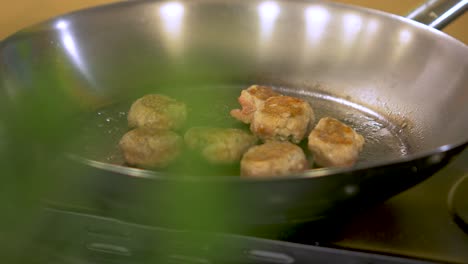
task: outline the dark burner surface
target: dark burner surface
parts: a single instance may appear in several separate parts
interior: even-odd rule
[[[235,243],[228,237],[220,237],[220,241],[238,245],[249,244],[248,249],[239,248],[242,252],[254,249],[255,260],[259,257],[255,250],[264,247],[275,254],[265,257],[274,258],[269,262],[252,262],[256,263],[291,263],[287,261],[277,261],[276,257],[283,259],[300,254],[295,250],[301,248],[310,253],[309,249],[320,255],[302,255],[301,259],[305,258],[318,263],[332,263],[329,258],[333,255],[344,257],[336,263],[370,263],[393,263],[380,258],[387,255],[446,263],[468,263],[468,234],[462,230],[466,227],[468,196],[468,150],[465,150],[455,161],[435,175],[422,183],[396,196],[382,204],[370,209],[357,210],[354,216],[324,221],[320,223],[311,223],[282,229],[269,230],[259,235],[247,232],[239,234],[292,242],[320,247],[305,247],[297,244],[293,245],[276,241],[249,241],[255,238],[241,239]],[[125,223],[119,220],[94,219],[69,212],[59,213],[44,222],[49,231],[45,230],[42,237],[51,240],[63,249],[64,242],[73,244],[68,247],[81,257],[90,250],[83,247],[84,240],[90,239],[91,245],[104,245],[118,243],[114,249],[128,248],[138,256],[151,253],[161,242],[156,240],[153,248],[149,242],[155,239],[151,232],[159,233],[158,228]],[[354,253],[365,252],[375,253],[373,257],[364,257],[357,261],[348,261],[350,256],[343,253],[333,253],[336,248],[350,250]],[[86,231],[90,226],[95,230],[97,225],[103,226],[96,239],[95,232]],[[122,230],[128,230],[130,240],[120,238]],[[145,262],[113,262],[111,263],[145,263]],[[66,238],[75,237],[80,239],[66,240]],[[70,253],[60,251],[63,256]],[[64,235],[50,236],[51,233]],[[317,256],[322,259],[317,262]],[[114,237],[118,232],[119,238]],[[167,232],[162,230],[162,235]],[[282,252],[279,256],[276,252]]]

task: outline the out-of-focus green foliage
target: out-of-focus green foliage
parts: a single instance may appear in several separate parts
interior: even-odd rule
[[[175,181],[138,179],[116,174],[112,176],[107,172],[77,166],[64,155],[73,145],[80,132],[80,117],[108,104],[119,101],[129,101],[148,93],[162,93],[184,100],[189,100],[190,116],[202,120],[212,105],[229,97],[234,102],[238,91],[221,88],[214,94],[206,93],[202,96],[188,90],[192,87],[216,86],[233,80],[233,76],[243,76],[242,71],[235,59],[215,51],[194,51],[176,60],[145,61],[138,65],[140,76],[135,76],[136,70],[131,65],[116,67],[104,77],[96,75],[90,80],[65,53],[53,50],[42,53],[39,43],[19,42],[15,44],[18,53],[11,56],[16,60],[11,64],[3,64],[0,73],[0,173],[2,180],[0,184],[0,238],[2,263],[42,263],[51,251],[46,244],[38,245],[34,244],[39,236],[62,237],[53,232],[52,224],[44,220],[42,209],[52,204],[63,208],[152,225],[164,224],[176,228],[204,228],[218,230],[228,229],[230,225],[235,225],[237,212],[242,205],[238,205],[228,184],[179,184]],[[170,169],[166,173],[189,174],[195,166],[199,175],[212,173],[210,167],[194,163],[192,168],[188,162],[184,170]],[[233,125],[232,120],[218,119],[220,126]],[[66,237],[62,243],[65,251],[67,240],[80,239],[75,237]],[[44,229],[49,230],[50,234],[43,234]]]

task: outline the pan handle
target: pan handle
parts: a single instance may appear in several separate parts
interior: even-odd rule
[[[406,17],[424,24],[429,26],[440,30],[460,16],[466,11],[468,10],[468,0],[428,0],[423,4],[409,13]]]

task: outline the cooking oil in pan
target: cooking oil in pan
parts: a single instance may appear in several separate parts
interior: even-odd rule
[[[303,91],[297,92],[297,90],[285,88],[278,88],[281,93],[291,96],[299,97],[308,101],[314,110],[317,121],[324,117],[332,117],[339,120],[351,127],[365,138],[365,144],[359,158],[358,163],[376,162],[398,158],[409,154],[409,145],[405,139],[405,135],[401,133],[401,127],[395,124],[383,115],[363,106],[346,99],[329,95],[322,92],[308,91]]]
[[[358,160],[358,164],[382,161],[398,158],[407,155],[409,151],[409,147],[404,138],[399,132],[399,127],[379,113],[345,99],[318,92],[283,88],[276,88],[283,94],[302,98],[310,103],[315,113],[317,123],[321,117],[333,117],[352,127],[359,133],[364,136],[366,142]],[[127,115],[131,102],[122,102],[101,109],[84,119],[82,136],[79,140],[77,153],[85,158],[111,164],[126,166],[123,157],[118,147],[119,140],[129,129],[127,125]],[[166,94],[186,103],[188,110],[188,119],[185,127],[176,132],[182,136],[187,129],[194,126],[233,127],[248,130],[248,126],[232,118],[229,113],[231,109],[240,107],[237,100],[243,87],[235,86],[218,86],[214,87],[201,87],[185,89],[183,93],[177,92]],[[209,164],[188,154],[185,152],[168,170],[176,174],[189,174],[219,175],[239,175],[239,164],[221,166]],[[307,137],[300,145],[308,156],[312,156],[307,149]]]

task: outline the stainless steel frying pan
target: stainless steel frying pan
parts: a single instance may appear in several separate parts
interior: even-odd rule
[[[105,127],[103,140],[113,140],[123,131],[111,127],[119,126],[129,101],[149,92],[164,93],[187,101],[192,107],[191,117],[198,122],[224,120],[223,116],[235,103],[240,90],[253,83],[269,85],[282,92],[305,98],[310,101],[319,116],[333,116],[353,126],[366,136],[367,144],[360,161],[355,167],[343,169],[316,169],[288,177],[252,181],[224,175],[201,177],[205,165],[181,164],[179,169],[158,172],[125,167],[108,156],[102,158],[74,154],[66,172],[75,178],[59,199],[66,201],[72,189],[83,194],[92,189],[95,209],[101,213],[126,218],[144,218],[173,223],[176,218],[183,224],[203,224],[201,216],[217,218],[223,223],[271,224],[314,220],[378,203],[426,179],[449,162],[451,158],[466,147],[468,138],[468,47],[440,31],[408,19],[372,10],[321,1],[243,1],[202,0],[198,1],[130,1],[68,14],[21,31],[0,43],[0,80],[3,110],[10,112],[4,125],[7,131],[11,123],[24,130],[53,131],[52,135],[37,136],[44,142],[65,141],[63,134],[73,131],[62,128],[73,123],[67,114],[94,113],[99,122],[95,126]],[[457,1],[431,1],[409,15],[440,29],[451,17],[466,11],[467,1]],[[180,204],[189,205],[187,212],[173,208]],[[28,113],[36,113],[34,120],[29,120]],[[90,185],[81,184],[89,179]]]

